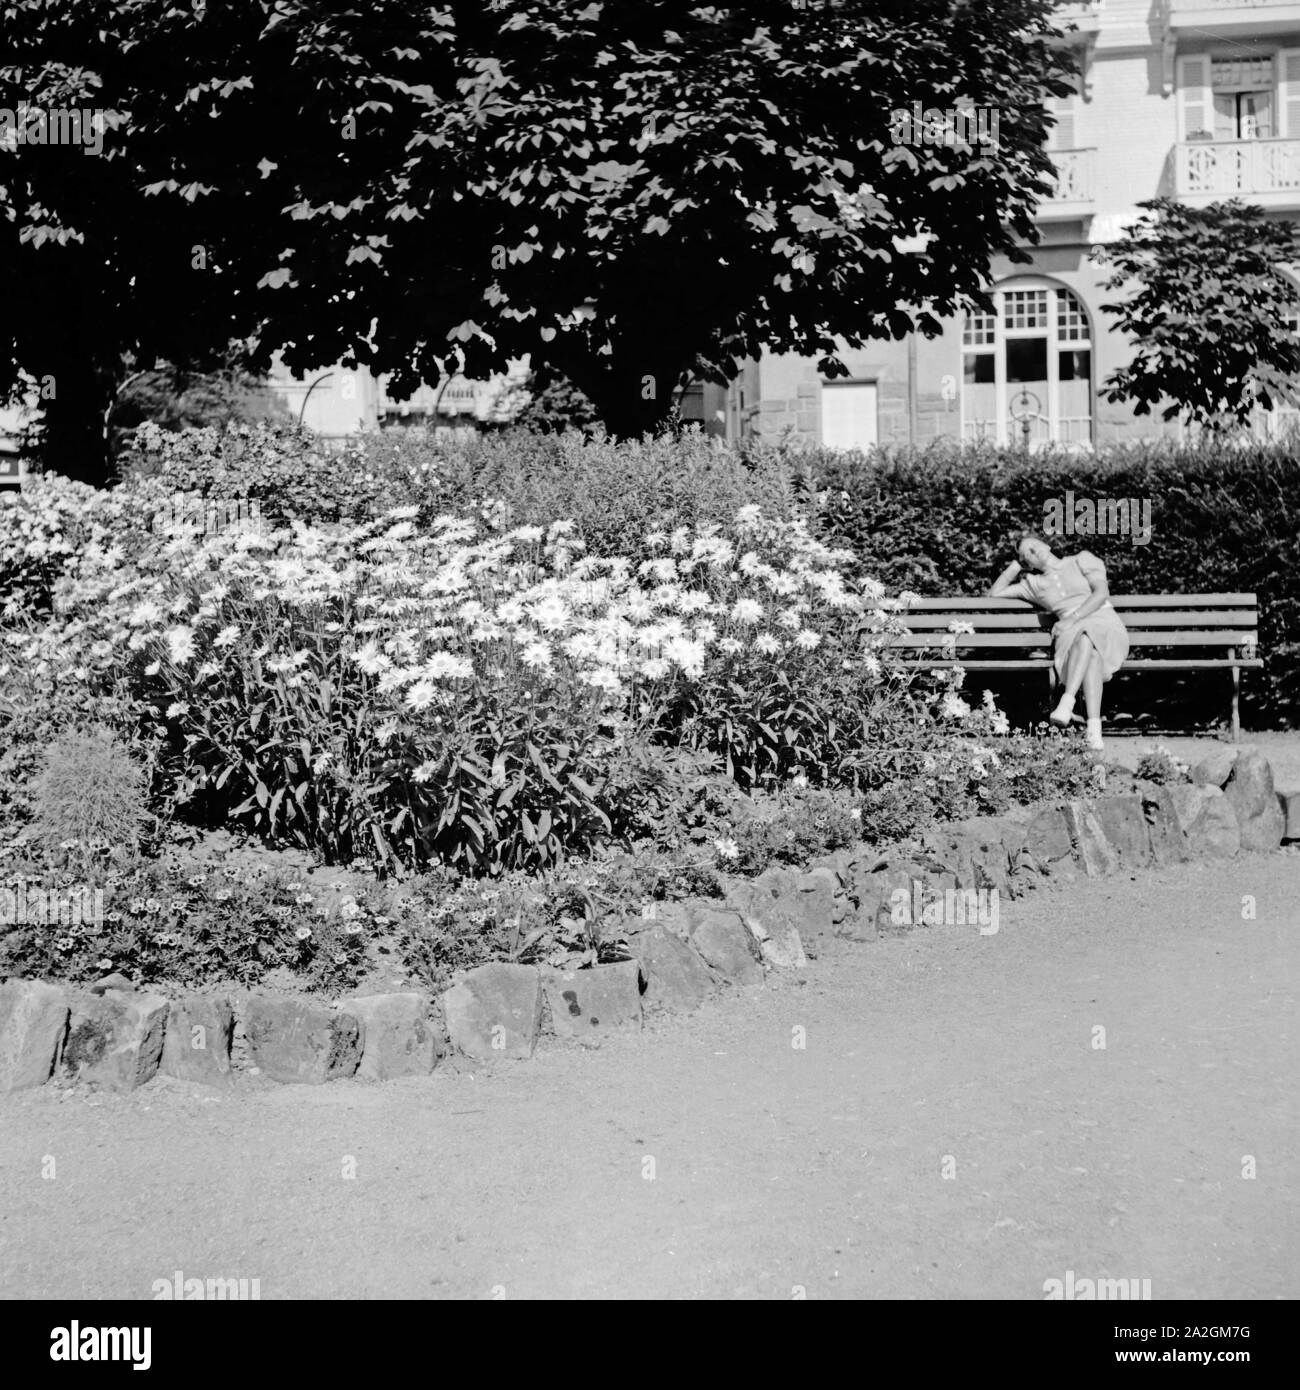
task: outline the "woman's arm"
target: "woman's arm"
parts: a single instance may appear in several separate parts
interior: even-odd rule
[[[1091,552],[1081,551],[1076,558],[1081,572],[1087,580],[1092,590],[1088,596],[1062,620],[1062,625],[1072,626],[1099,610],[1109,599],[1108,583],[1104,563]]]
[[[1013,560],[995,581],[988,592],[987,597],[994,598],[1019,598],[1029,600],[1030,596],[1023,582],[1017,582],[1022,570],[1018,560]]]

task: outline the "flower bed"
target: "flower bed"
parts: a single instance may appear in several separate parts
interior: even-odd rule
[[[1056,733],[1013,733],[989,697],[967,700],[960,677],[917,683],[892,666],[886,649],[907,599],[854,572],[855,556],[818,542],[771,470],[749,480],[778,516],[743,498],[747,472],[695,440],[595,446],[575,438],[519,448],[521,458],[606,483],[622,456],[633,495],[614,519],[548,517],[549,493],[529,494],[506,444],[482,455],[483,477],[511,490],[509,502],[473,492],[464,460],[448,459],[445,478],[396,449],[358,478],[321,482],[321,517],[310,513],[312,472],[296,436],[241,432],[164,439],[162,469],[101,493],[51,476],[0,502],[5,607],[0,622],[0,879],[55,892],[101,892],[105,914],[88,929],[27,920],[0,936],[0,974],[87,983],[112,970],[167,989],[280,984],[327,996],[392,984],[439,992],[457,971],[492,963],[583,969],[620,958],[643,901],[724,900],[728,883],[843,852],[876,853],[935,825],[1096,790],[1098,769],[1077,742]],[[210,502],[236,486],[268,503],[256,524],[176,529],[169,498],[195,490]],[[679,454],[709,483],[695,492],[659,475]],[[295,506],[271,506],[283,482]]]
[[[1300,797],[1277,798],[1267,762],[1252,749],[1222,748],[1197,767],[1191,779],[1141,779],[1091,800],[1056,802],[939,828],[885,856],[848,845],[803,869],[771,868],[755,879],[720,877],[714,884],[720,897],[624,903],[617,960],[554,964],[486,963],[458,971],[438,994],[397,988],[353,994],[330,1002],[247,989],[141,991],[117,974],[81,991],[16,977],[0,986],[0,1092],[42,1084],[56,1072],[114,1090],[132,1090],[160,1072],[207,1084],[227,1081],[239,1071],[258,1072],[277,1082],[319,1082],[357,1075],[373,1079],[429,1074],[449,1047],[482,1060],[530,1057],[544,1032],[588,1042],[641,1025],[644,1009],[690,1011],[721,986],[760,986],[769,972],[805,968],[837,937],[859,942],[917,927],[956,926],[992,938],[1000,930],[1000,900],[1020,897],[1044,879],[1063,880],[1275,848],[1285,838],[1300,839]],[[355,918],[345,899],[337,914],[346,931]]]

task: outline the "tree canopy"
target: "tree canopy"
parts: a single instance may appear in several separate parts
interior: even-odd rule
[[[1255,409],[1297,399],[1294,383],[1300,376],[1300,343],[1292,320],[1297,308],[1296,286],[1279,271],[1297,260],[1297,233],[1293,223],[1270,220],[1264,209],[1233,200],[1195,210],[1166,197],[1138,204],[1144,214],[1121,239],[1094,252],[1096,260],[1113,268],[1106,289],[1135,291],[1129,299],[1103,306],[1134,343],[1131,361],[1108,376],[1101,393],[1110,401],[1129,402],[1140,416],[1163,404],[1162,419],[1180,416],[1189,423],[1213,430],[1234,429],[1250,424]]]
[[[28,0],[3,7],[2,105],[103,110],[103,152],[29,144],[0,157],[0,237],[5,240],[7,311],[0,347],[0,388],[16,382],[19,367],[52,384],[49,438],[92,453],[95,422],[106,414],[122,354],[203,368],[242,342],[246,367],[266,368],[276,350],[300,372],[344,361],[389,374],[396,395],[455,370],[486,376],[525,352],[575,383],[615,433],[635,433],[661,421],[684,374],[722,382],[761,348],[815,355],[828,375],[843,374],[836,345],[939,330],[939,319],[981,299],[993,258],[1035,238],[1033,210],[1051,180],[1044,95],[1064,95],[1070,55],[1053,41],[1052,0],[747,0],[722,7],[657,0],[581,3],[570,0],[369,0],[365,5],[272,0],[185,5],[164,0]],[[959,106],[997,112],[997,141],[897,139],[899,110],[943,113]],[[920,236],[923,252],[898,249]]]

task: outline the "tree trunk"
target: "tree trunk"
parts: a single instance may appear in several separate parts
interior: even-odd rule
[[[634,353],[627,356],[636,364],[614,369],[596,367],[589,358],[555,363],[591,400],[610,436],[634,440],[645,433],[657,433],[667,424],[674,405],[674,389],[689,363],[676,355],[670,358],[649,353]]]
[[[37,376],[41,416],[38,456],[42,468],[94,486],[105,486],[110,480],[113,469],[106,418],[115,394],[115,373],[101,364],[84,357],[60,359]]]

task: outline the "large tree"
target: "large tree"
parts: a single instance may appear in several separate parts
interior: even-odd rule
[[[1138,204],[1144,215],[1116,242],[1093,252],[1096,259],[1112,268],[1106,289],[1133,291],[1128,299],[1102,306],[1134,344],[1131,361],[1108,376],[1101,393],[1110,401],[1129,402],[1140,416],[1161,405],[1163,420],[1179,416],[1188,423],[1220,433],[1250,425],[1256,409],[1300,401],[1300,343],[1292,320],[1298,308],[1295,283],[1281,272],[1294,264],[1300,249],[1294,224],[1272,218],[1261,208],[1233,200],[1195,210],[1166,197]]]
[[[39,376],[51,361],[91,394],[98,362],[159,356],[184,364],[247,336],[249,367],[264,367],[276,349],[303,372],[344,360],[391,374],[396,393],[457,368],[484,376],[525,352],[574,382],[620,435],[656,426],[686,373],[721,382],[760,347],[815,354],[828,374],[839,374],[838,343],[939,331],[939,319],[980,298],[992,258],[1034,238],[1033,211],[1050,178],[1043,95],[1064,95],[1068,54],[1052,41],[1051,0],[747,0],[720,8],[662,0],[459,0],[328,5],[314,0],[238,0],[190,8],[162,0],[29,0],[4,9],[10,67],[0,72],[7,91],[116,111],[101,159],[21,156],[0,169],[0,210],[16,307],[2,355]],[[897,110],[995,109],[997,144],[897,142]],[[923,253],[898,250],[920,236]]]

